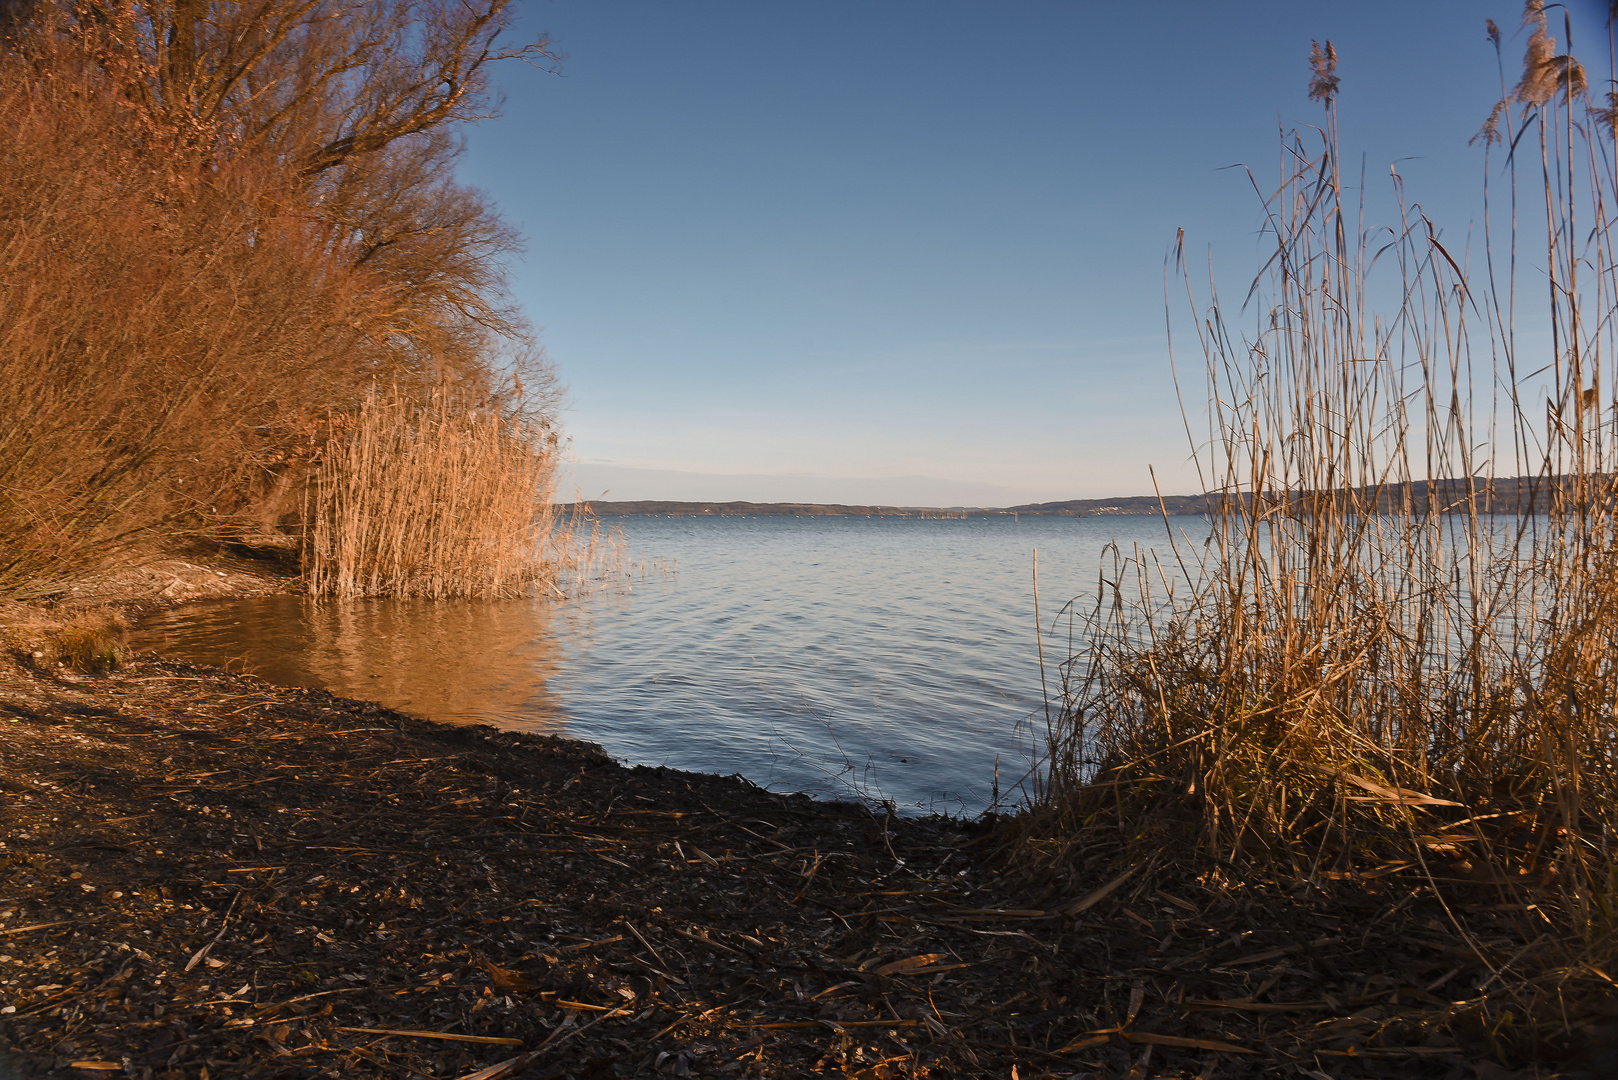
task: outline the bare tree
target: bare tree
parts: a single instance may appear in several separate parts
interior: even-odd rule
[[[227,528],[313,455],[378,379],[409,395],[455,394],[479,408],[497,407],[549,425],[557,402],[554,376],[506,291],[505,260],[519,240],[484,197],[455,180],[460,125],[495,113],[489,65],[505,58],[551,67],[556,59],[545,39],[507,47],[511,0],[0,0],[0,188],[0,436],[0,586],[102,553],[127,538]]]
[[[94,38],[106,53],[133,53],[146,61],[143,89],[151,106],[222,135],[221,152],[268,148],[292,158],[308,176],[433,128],[486,118],[498,107],[488,91],[488,68],[500,60],[518,60],[551,69],[558,60],[547,37],[508,47],[498,41],[511,27],[512,0],[188,0],[0,0],[0,18]]]

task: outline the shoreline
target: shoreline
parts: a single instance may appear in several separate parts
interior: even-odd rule
[[[1364,882],[1340,894],[1295,898],[1213,886],[1162,866],[1120,883],[1101,876],[1068,890],[1010,873],[1000,852],[1008,824],[888,818],[861,806],[767,793],[740,779],[616,765],[588,743],[416,720],[369,704],[147,656],[108,676],[0,674],[0,781],[10,793],[0,912],[0,1045],[23,1076],[135,1075],[312,1077],[340,1073],[463,1077],[517,1056],[524,1076],[1007,1076],[1124,1076],[1146,1059],[1153,1075],[1256,1075],[1327,1054],[1399,1063],[1398,1076],[1444,1076],[1475,1055],[1398,1013],[1422,1008],[1420,993],[1455,947],[1427,926],[1435,907],[1394,882]]]
[[[1012,863],[1020,820],[897,819],[863,806],[765,792],[742,779],[618,765],[587,742],[418,720],[377,705],[146,655],[104,675],[0,664],[0,787],[8,793],[0,866],[0,1047],[22,1077],[312,1077],[340,1074],[419,1077],[896,1076],[1262,1076],[1303,1066],[1335,1076],[1546,1076],[1486,1065],[1486,1042],[1447,995],[1487,976],[1422,884],[1407,874],[1331,873],[1309,887],[1236,885],[1155,859],[1144,866],[1089,865],[1063,880],[1020,874]],[[287,580],[196,560],[181,592],[249,595]],[[75,594],[136,611],[201,597],[121,594],[100,587]],[[1598,1069],[1599,1031],[1556,1055]]]
[[[419,721],[377,706],[198,667],[143,657],[113,676],[0,674],[0,720],[6,727],[0,781],[15,792],[3,856],[13,875],[0,904],[0,942],[20,965],[0,965],[6,1047],[21,1075],[78,1075],[128,1060],[159,1075],[309,1075],[390,1063],[450,1077],[546,1045],[544,1071],[586,1072],[627,1033],[686,1063],[678,1075],[726,1062],[737,1075],[782,1075],[823,1066],[856,1031],[881,1060],[893,1060],[925,1024],[923,985],[943,1004],[983,941],[953,908],[1005,903],[993,876],[962,855],[984,831],[966,822],[883,819],[858,806],[767,793],[740,779],[618,766],[589,743]],[[897,948],[886,929],[925,909],[940,918],[940,941]],[[908,1049],[906,1071],[941,1067],[947,1053]],[[382,1037],[382,1030],[427,1031],[466,1038]],[[1018,942],[1007,955],[1036,956],[1045,946]],[[732,1002],[741,983],[764,979],[749,998]]]
[[[637,501],[588,501],[566,505],[574,514],[584,510],[601,517],[636,517],[653,516],[676,517],[891,517],[930,520],[955,520],[990,517],[1077,517],[1142,515],[1199,516],[1208,513],[1208,501],[1200,497],[1172,496],[1159,500],[1156,496],[1115,499],[1081,500],[1000,508],[968,507],[927,507],[786,502],[775,503],[647,500]]]
[[[961,519],[985,517],[1210,516],[1218,510],[1218,500],[1212,495],[1152,495],[1060,500],[1000,507],[923,507],[794,502],[639,500],[582,500],[566,505],[575,513],[585,509],[600,516],[684,516],[905,517],[923,519]],[[1525,507],[1545,507],[1564,486],[1560,478],[1521,476],[1482,480],[1456,479],[1389,484],[1335,492],[1330,500],[1367,499],[1384,513],[1392,511],[1407,500],[1423,505],[1432,503],[1448,511],[1460,512],[1477,500],[1498,505],[1514,513]],[[1250,501],[1251,496],[1237,496],[1237,502]]]

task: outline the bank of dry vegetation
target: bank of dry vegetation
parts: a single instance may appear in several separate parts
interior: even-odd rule
[[[1593,101],[1581,63],[1558,47],[1545,11],[1535,0],[1525,8],[1526,59],[1476,139],[1488,154],[1490,218],[1476,248],[1455,247],[1392,180],[1400,216],[1390,228],[1366,229],[1363,195],[1338,164],[1335,52],[1316,45],[1311,95],[1326,105],[1324,127],[1286,142],[1291,171],[1264,204],[1273,253],[1248,298],[1258,316],[1244,333],[1228,307],[1189,288],[1192,336],[1204,360],[1210,412],[1193,448],[1213,507],[1208,545],[1182,539],[1173,551],[1119,553],[1097,596],[1070,610],[1081,651],[1064,669],[1063,704],[1050,729],[1050,777],[1021,827],[1023,864],[1063,879],[1149,863],[1201,866],[1205,880],[1309,897],[1355,882],[1435,903],[1455,964],[1405,1004],[1468,1030],[1502,1063],[1551,1062],[1568,1041],[1618,1042],[1618,760],[1618,488],[1611,482],[1618,450],[1614,134],[1618,96]],[[1510,477],[1514,498],[1496,500],[1495,476]],[[1254,1007],[1290,1008],[1274,990]]]
[[[554,540],[531,481],[548,497],[558,462],[554,379],[506,294],[502,265],[517,239],[481,196],[454,179],[459,126],[492,112],[487,69],[496,61],[551,63],[545,41],[506,45],[507,1],[392,0],[355,6],[326,0],[272,0],[252,4],[7,0],[0,16],[0,408],[0,595],[45,597],[109,559],[191,543],[257,539],[267,548],[353,507],[356,484],[372,505],[427,496],[393,490],[389,468],[353,469],[351,436],[368,430],[366,401],[388,401],[394,465],[419,465],[440,430],[455,430],[509,500],[492,521],[520,518],[531,550],[486,552],[481,534],[418,552],[400,576],[388,577],[376,562],[316,580],[341,590],[350,579],[373,592],[414,592],[422,580],[475,593],[503,592],[536,578]],[[459,564],[431,570],[418,565],[447,551]],[[322,546],[305,555],[322,568],[330,553]]]

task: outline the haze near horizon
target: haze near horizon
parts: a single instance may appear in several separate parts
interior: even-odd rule
[[[1484,17],[1502,26],[1507,81],[1515,81],[1522,52],[1519,3],[1159,5],[1129,9],[1067,3],[659,4],[626,0],[553,0],[525,5],[516,37],[548,33],[564,57],[560,76],[513,64],[497,72],[506,113],[472,131],[460,175],[490,193],[528,239],[528,256],[512,268],[514,291],[572,392],[564,421],[575,445],[579,492],[588,498],[783,501],[983,506],[1149,493],[1152,467],[1165,494],[1198,491],[1170,370],[1165,318],[1165,260],[1183,226],[1188,261],[1238,300],[1267,254],[1260,196],[1281,170],[1279,133],[1320,123],[1323,111],[1306,97],[1311,40],[1335,42],[1342,84],[1338,104],[1344,156],[1364,161],[1367,225],[1392,219],[1391,166],[1460,252],[1481,227],[1483,151],[1468,145],[1502,88]],[[1194,425],[1204,406],[1201,368],[1182,292],[1170,298],[1182,381]],[[1571,9],[1574,52],[1605,44],[1607,5],[1587,2]]]

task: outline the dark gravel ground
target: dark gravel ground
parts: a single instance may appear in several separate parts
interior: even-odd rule
[[[106,677],[0,667],[0,1043],[20,1077],[303,1077],[353,1075],[442,1078],[687,1076],[1014,1077],[1502,1077],[1555,1075],[1550,1068],[1507,1071],[1456,1023],[1453,1002],[1483,970],[1422,897],[1395,877],[1347,883],[1339,893],[1218,890],[1157,866],[1101,875],[1070,896],[1005,871],[993,824],[890,818],[880,809],[771,794],[738,779],[618,766],[586,743],[418,721],[376,706],[148,657]],[[1588,1038],[1562,1056],[1591,1060]]]

